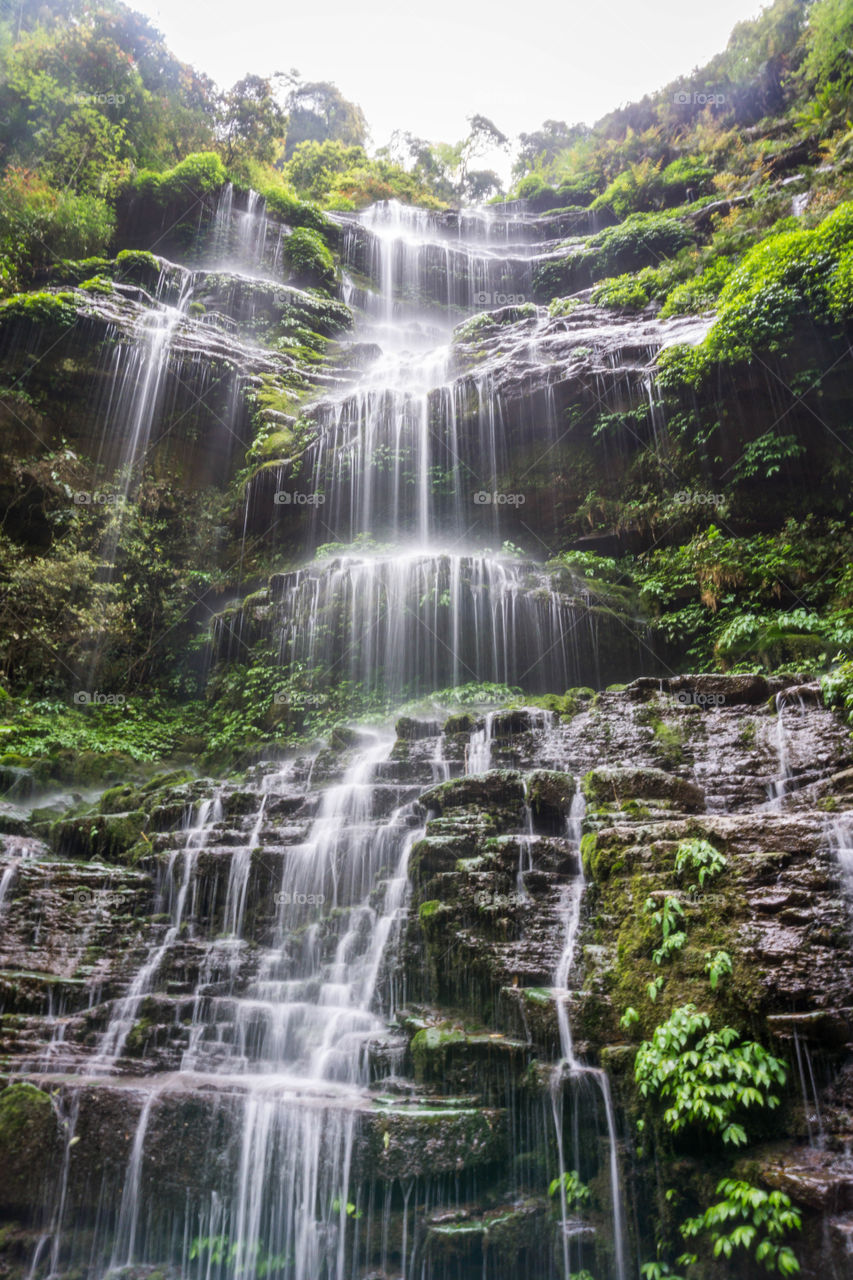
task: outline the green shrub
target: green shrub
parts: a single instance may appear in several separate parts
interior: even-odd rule
[[[7,259],[16,265],[16,270],[22,278],[30,278],[37,270],[54,265],[58,259],[73,259],[102,254],[114,234],[115,221],[113,212],[104,200],[94,195],[79,195],[69,190],[55,190],[34,174],[18,169],[9,169],[0,182],[0,250]]]
[[[635,1060],[635,1078],[641,1095],[670,1101],[662,1119],[672,1133],[677,1134],[689,1126],[698,1126],[722,1138],[723,1144],[741,1146],[747,1142],[746,1132],[736,1117],[745,1110],[757,1107],[772,1109],[779,1105],[779,1096],[772,1090],[785,1084],[787,1072],[784,1064],[755,1042],[742,1042],[739,1032],[729,1026],[712,1032],[708,1014],[697,1010],[692,1003],[675,1010],[666,1022],[656,1028],[651,1039],[641,1045]]]
[[[212,152],[197,152],[189,155],[172,169],[160,173],[142,169],[133,179],[132,186],[137,193],[153,200],[161,206],[195,201],[198,197],[220,188],[227,181],[227,174],[219,156]]]
[[[606,279],[594,288],[591,296],[593,303],[611,308],[627,310],[640,310],[648,304],[649,297],[636,275],[625,274]]]
[[[853,245],[844,251],[840,257],[836,269],[830,282],[829,295],[829,304],[831,313],[836,319],[845,320],[853,318]]]
[[[297,228],[284,242],[283,256],[290,268],[293,279],[298,282],[310,284],[320,288],[326,288],[334,282],[334,261],[328,248],[317,231],[310,228]]]
[[[721,290],[735,265],[729,258],[719,257],[712,260],[702,273],[676,285],[668,295],[660,313],[662,317],[695,314],[714,308]]]
[[[716,1186],[716,1194],[724,1197],[722,1201],[710,1206],[699,1216],[688,1220],[680,1226],[682,1234],[687,1240],[707,1233],[712,1240],[714,1257],[730,1259],[738,1250],[754,1251],[754,1259],[767,1271],[789,1276],[800,1271],[799,1264],[790,1246],[780,1243],[785,1235],[801,1228],[801,1217],[786,1194],[777,1190],[769,1192],[741,1180],[724,1179]]]

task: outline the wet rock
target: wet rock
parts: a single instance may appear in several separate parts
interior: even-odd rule
[[[457,735],[461,734],[470,735],[478,725],[478,720],[476,716],[471,713],[460,713],[450,717],[445,721],[444,728],[445,735]]]
[[[766,702],[771,693],[770,685],[765,677],[758,675],[722,675],[700,674],[658,679],[649,677],[638,678],[626,687],[627,697],[641,700],[659,692],[665,692],[675,696],[676,701],[684,705],[759,705]]]
[[[494,771],[480,775],[470,775],[444,783],[423,792],[419,798],[419,804],[424,810],[442,814],[448,811],[471,806],[487,809],[492,806],[503,808],[519,808],[524,803],[524,788],[522,778],[518,773],[510,771]]]
[[[17,807],[0,801],[0,836],[6,835],[11,836],[31,836],[33,833],[24,811]]]
[[[421,720],[410,717],[402,717],[396,722],[395,731],[398,738],[410,741],[426,738],[433,738],[442,732],[440,722],[433,720]]]
[[[690,812],[698,812],[705,808],[704,794],[698,785],[654,767],[630,768],[603,767],[592,770],[583,779],[583,789],[589,804],[594,807],[627,800],[657,800],[670,802],[679,809]]]
[[[378,1110],[364,1120],[364,1142],[359,1154],[363,1162],[362,1177],[368,1170],[382,1181],[454,1173],[506,1160],[507,1126],[505,1112],[475,1107],[465,1108],[443,1107],[439,1103],[432,1107]]]
[[[564,831],[576,790],[576,782],[571,774],[553,770],[537,770],[527,776],[527,799],[535,824],[541,829],[552,831]]]
[[[62,1150],[59,1121],[48,1093],[29,1083],[12,1083],[0,1092],[0,1205],[5,1213],[30,1215],[35,1207],[45,1203],[45,1174],[61,1160]]]
[[[134,811],[91,815],[59,821],[51,828],[50,837],[52,846],[59,855],[75,858],[122,862],[139,842],[143,832],[148,824],[148,816],[142,809]]]
[[[458,1023],[444,1021],[416,1027],[409,1046],[416,1082],[456,1093],[475,1093],[491,1106],[504,1098],[508,1080],[518,1087],[531,1055],[529,1046],[524,1041],[512,1039],[499,1032],[467,1029]]]

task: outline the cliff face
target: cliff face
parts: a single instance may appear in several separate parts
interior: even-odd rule
[[[108,255],[42,264],[35,289],[0,302],[2,498],[0,911],[0,1280],[571,1280],[753,1277],[758,1269],[838,1280],[849,1273],[853,1235],[850,853],[853,837],[849,527],[852,208],[843,152],[829,171],[814,146],[789,147],[790,120],[737,140],[690,118],[711,132],[719,192],[694,156],[651,161],[625,133],[625,181],[551,209],[554,192],[474,210],[439,211],[384,200],[356,215],[235,187],[212,152],[125,183]]]
[[[851,956],[843,851],[849,845],[851,752],[847,732],[818,702],[815,688],[759,678],[683,677],[593,696],[581,690],[572,716],[527,709],[437,722],[401,720],[396,741],[355,738],[316,758],[260,768],[239,784],[165,777],[105,792],[92,816],[54,820],[44,810],[6,842],[2,956],[3,1011],[2,1180],[6,1274],[23,1274],[39,1239],[62,1274],[132,1253],[142,1274],[168,1266],[180,1222],[212,1222],[216,1204],[246,1195],[246,1143],[268,1175],[297,1143],[320,1143],[321,1165],[347,1154],[350,1209],[327,1218],[358,1274],[396,1275],[407,1265],[435,1276],[559,1274],[560,1198],[547,1190],[561,1170],[557,1133],[590,1194],[567,1217],[569,1265],[616,1276],[612,1195],[620,1197],[624,1259],[648,1257],[730,1169],[787,1192],[804,1211],[803,1233],[795,1243],[804,1276],[844,1275],[850,1230],[849,1063]],[[733,1155],[696,1129],[672,1138],[656,1106],[638,1094],[632,1067],[638,1044],[670,1009],[690,1003],[748,1035],[786,1062],[788,1077],[777,1112],[743,1116],[750,1143]],[[310,1006],[289,1004],[286,1023],[276,1020],[280,984],[331,982],[344,952],[339,981],[359,983],[374,956],[363,896],[397,938],[374,979],[392,1018],[336,1025],[323,1051],[344,1055],[319,1094],[304,1081],[265,1094],[241,1073],[241,1062],[270,1060],[280,1040],[299,1045]],[[683,907],[684,946],[662,965],[654,964],[655,929],[642,903],[674,895]],[[700,887],[675,869],[683,842],[707,841],[722,856],[722,870]],[[357,830],[335,831],[329,861],[330,784],[359,787]],[[346,1035],[360,1034],[369,1072],[361,1087],[346,1086]],[[613,1088],[618,1179],[612,1183],[599,1064]],[[712,990],[704,962],[709,950],[729,954],[731,971]],[[753,1262],[705,1263],[705,1275],[753,1275]],[[399,917],[393,885],[400,873],[411,881],[407,918]],[[561,1018],[571,1029],[573,1068],[553,1093],[565,1056]],[[278,938],[291,898],[306,923]],[[580,796],[585,800],[583,867],[577,839]],[[306,850],[313,856],[312,879],[296,883]],[[283,1228],[263,1219],[265,1249]],[[618,1021],[630,1006],[639,1016],[626,1034]],[[196,1241],[219,1232],[186,1225]],[[664,980],[653,1002],[646,991],[657,975]]]

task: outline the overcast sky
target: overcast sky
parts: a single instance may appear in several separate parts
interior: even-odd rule
[[[365,111],[375,146],[387,142],[393,129],[405,129],[434,141],[455,141],[466,133],[466,118],[475,112],[486,114],[509,136],[537,128],[546,118],[592,122],[609,110],[658,88],[723,49],[733,24],[760,11],[760,0],[620,0],[490,0],[433,0],[419,6],[388,0],[214,0],[128,0],[161,28],[174,52],[227,87],[248,71],[265,75],[295,67],[305,79],[331,80]]]

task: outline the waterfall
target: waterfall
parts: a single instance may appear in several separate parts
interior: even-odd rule
[[[398,702],[407,697],[469,681],[493,681],[545,692],[577,685],[594,674],[597,636],[601,622],[579,584],[577,595],[565,595],[553,589],[549,575],[532,562],[501,557],[412,550],[394,555],[345,555],[271,579],[273,606],[263,621],[264,630],[275,640],[282,665],[295,673],[308,672],[319,682],[346,679]],[[242,617],[235,628],[233,616],[219,630],[215,641],[221,657],[228,655],[236,632],[242,646],[247,637]]]
[[[184,826],[151,846],[158,873],[152,927],[129,960],[122,984],[92,999],[84,1082],[63,1081],[79,1132],[87,1132],[90,1089],[104,1089],[120,1116],[124,1143],[105,1174],[97,1215],[88,1234],[71,1232],[79,1172],[68,1146],[62,1194],[39,1251],[95,1280],[133,1269],[175,1269],[191,1280],[352,1280],[366,1261],[371,1230],[382,1234],[381,1271],[409,1280],[432,1280],[423,1254],[423,1213],[471,1186],[449,1165],[441,1180],[386,1171],[380,1226],[358,1199],[390,1142],[391,1120],[465,1118],[478,1110],[463,1096],[416,1102],[397,1074],[408,1043],[392,1019],[405,1002],[399,954],[410,891],[409,858],[425,832],[417,799],[430,784],[504,768],[499,713],[487,712],[466,740],[427,721],[417,752],[380,730],[335,730],[333,747],[274,763],[187,806]],[[439,216],[387,202],[359,217],[341,219],[344,266],[362,281],[346,286],[361,308],[352,349],[370,351],[355,377],[332,378],[300,412],[311,428],[301,455],[260,467],[246,484],[245,532],[255,508],[270,500],[264,524],[285,525],[289,549],[261,594],[217,619],[213,644],[218,661],[241,660],[258,640],[267,644],[293,685],[316,693],[348,687],[383,711],[436,691],[489,683],[545,694],[606,682],[613,654],[637,643],[631,627],[539,543],[534,555],[518,551],[528,494],[506,492],[510,408],[493,364],[460,365],[450,336],[454,320],[527,304],[540,227],[503,210]],[[116,352],[103,451],[119,449],[124,502],[134,501],[147,448],[173,409],[171,374],[184,358],[206,370],[213,351],[235,385],[247,352],[225,322],[243,323],[280,268],[285,229],[269,217],[262,197],[224,187],[206,249],[226,279],[164,265],[151,311]],[[584,887],[580,871],[562,885],[563,948],[553,981],[561,1047],[550,1094],[561,1175],[572,1169],[563,1109],[573,1107],[576,1154],[581,1110],[607,1149],[615,1280],[627,1277],[615,1112],[606,1076],[575,1051],[569,1010]],[[539,431],[546,451],[564,427],[553,387],[546,312],[530,306],[518,359],[522,430]],[[529,909],[537,867],[534,810],[525,798],[511,902]],[[179,1117],[199,1177],[162,1166],[162,1136]],[[577,857],[584,803],[578,790],[569,817],[568,844]],[[193,296],[215,297],[222,311],[215,323],[189,313]],[[562,1261],[570,1274],[570,1216],[562,1181]],[[250,377],[277,370],[273,353],[252,352]],[[557,719],[552,712],[529,710],[525,723],[537,732]],[[430,1151],[431,1139],[415,1128],[400,1147]],[[393,1197],[403,1206],[399,1242],[390,1228]],[[115,560],[120,523],[106,557]],[[531,368],[538,386],[525,394]]]
[[[583,1089],[591,1082],[599,1091],[604,1108],[608,1143],[610,1192],[612,1215],[615,1280],[627,1280],[624,1216],[619,1170],[615,1112],[608,1077],[603,1070],[585,1065],[575,1054],[569,1009],[571,974],[575,964],[584,881],[580,849],[585,802],[578,782],[567,822],[569,837],[578,854],[578,875],[564,888],[562,910],[565,932],[562,953],[554,978],[561,1056],[552,1073],[551,1096],[558,1151],[564,1275],[570,1275],[570,1218],[564,1178],[569,1171],[565,1154],[563,1110],[566,1088],[578,1095],[573,1101],[577,1107]],[[576,1154],[580,1144],[576,1137],[573,1146]]]

